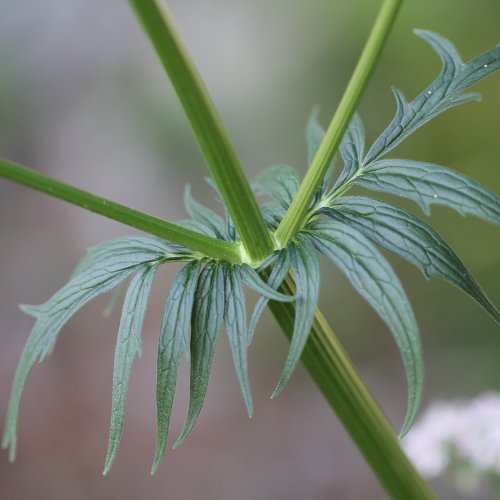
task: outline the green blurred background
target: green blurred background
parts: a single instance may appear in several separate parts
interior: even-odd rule
[[[65,327],[53,356],[32,372],[22,409],[18,461],[8,466],[6,454],[0,455],[0,498],[5,499],[220,499],[384,499],[381,488],[305,371],[301,367],[280,398],[269,400],[286,355],[287,343],[269,314],[264,317],[249,356],[256,409],[254,419],[246,418],[225,338],[220,344],[204,410],[193,436],[178,451],[170,452],[156,477],[148,476],[154,449],[155,352],[163,301],[174,272],[174,267],[161,270],[143,332],[145,353],[132,374],[124,435],[117,463],[108,478],[102,477],[111,402],[112,362],[119,310],[108,318],[101,317],[106,298],[88,306]],[[124,0],[0,0],[0,154],[91,191],[170,220],[186,217],[182,204],[183,185],[191,182],[195,196],[217,208],[202,178],[208,173],[180,107],[147,39]],[[313,105],[321,105],[321,119],[326,126],[349,77],[380,2],[371,0],[189,0],[170,0],[171,9],[227,125],[250,178],[269,165],[285,162],[305,172],[304,123]],[[12,378],[32,321],[18,310],[18,303],[42,303],[64,282],[86,248],[108,238],[135,232],[126,227],[0,179],[0,420],[4,419]],[[406,288],[419,320],[426,358],[427,380],[424,406],[437,399],[471,396],[500,388],[500,331],[478,306],[460,292],[437,280],[427,282],[419,272],[400,260],[390,257]],[[466,60],[500,42],[500,2],[496,0],[408,0],[360,107],[370,142],[392,118],[395,106],[389,86],[398,85],[410,99],[436,76],[441,64],[431,48],[410,32],[413,26],[438,31],[454,41]],[[497,74],[477,86],[485,101],[453,109],[420,130],[397,150],[397,155],[451,166],[500,193],[500,80]],[[402,423],[406,404],[405,379],[398,352],[385,326],[331,265],[323,266],[321,307],[396,427]],[[436,208],[431,221],[459,255],[498,305],[500,301],[500,232],[485,223]],[[184,365],[178,388],[171,437],[180,431],[187,406],[188,374]],[[460,498],[443,479],[434,483],[443,498]]]

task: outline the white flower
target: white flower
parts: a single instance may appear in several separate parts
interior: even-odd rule
[[[442,474],[458,462],[469,467],[479,475],[486,473],[500,474],[500,394],[488,393],[469,401],[460,401],[447,403],[441,402],[435,403],[429,408],[403,441],[406,451],[417,467],[425,476],[432,478]]]

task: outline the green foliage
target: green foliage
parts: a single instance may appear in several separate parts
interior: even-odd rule
[[[253,403],[251,395],[250,384],[248,373],[247,348],[249,344],[248,340],[246,310],[246,304],[241,273],[239,266],[224,263],[225,279],[225,299],[224,322],[230,345],[235,369],[248,412],[249,417],[253,415]]]
[[[397,104],[397,112],[394,118],[370,149],[363,163],[368,164],[388,153],[418,128],[445,110],[472,100],[479,100],[481,96],[477,93],[463,93],[476,83],[500,68],[500,46],[495,47],[464,64],[457,50],[450,41],[436,33],[424,30],[415,30],[416,34],[428,42],[438,54],[443,64],[442,70],[438,77],[421,93],[413,100],[408,102],[402,92],[397,88],[393,88]]]
[[[214,354],[224,317],[225,307],[225,290],[223,265],[218,262],[209,262],[202,271],[195,292],[195,299],[191,323],[191,345],[190,398],[187,417],[181,435],[173,446],[178,447],[188,436],[193,429],[202,407],[206,392]]]
[[[41,362],[52,349],[58,334],[66,322],[84,305],[98,296],[112,289],[143,266],[150,266],[157,262],[166,262],[172,259],[176,260],[179,256],[172,253],[170,246],[152,238],[124,238],[104,243],[93,249],[78,268],[73,278],[47,302],[39,306],[23,306],[23,310],[36,318],[36,322],[25,347],[17,370],[13,386],[11,399],[9,404],[2,445],[10,448],[9,459],[14,460],[16,452],[17,434],[17,424],[21,399],[27,378],[37,359]],[[121,252],[128,239],[130,253],[126,254]]]
[[[173,404],[179,365],[183,352],[189,359],[190,355],[190,343],[189,334],[194,298],[201,266],[201,261],[191,261],[179,273],[173,283],[166,302],[160,332],[157,365],[157,440],[155,457],[151,473],[155,473],[163,459],[168,436],[168,431]]]
[[[184,353],[190,360],[190,402],[184,427],[175,445],[182,443],[192,431],[203,406],[217,343],[223,323],[228,335],[236,373],[249,415],[253,412],[248,368],[247,351],[260,316],[268,301],[294,302],[295,312],[290,350],[273,397],[279,393],[290,378],[304,350],[314,319],[320,284],[320,252],[335,263],[389,327],[400,349],[407,376],[409,396],[407,414],[401,433],[408,432],[417,412],[423,389],[423,363],[418,329],[411,307],[400,282],[390,265],[377,249],[376,244],[397,254],[414,264],[428,277],[436,276],[445,279],[469,294],[500,324],[500,314],[456,255],[437,233],[421,220],[394,205],[368,198],[344,196],[353,185],[412,199],[428,213],[431,204],[447,205],[464,215],[473,215],[500,225],[500,198],[470,179],[449,169],[428,163],[381,158],[415,130],[446,109],[477,98],[477,93],[463,93],[476,82],[500,68],[500,47],[495,48],[464,64],[452,44],[440,35],[418,30],[418,35],[429,42],[443,60],[443,68],[437,79],[412,101],[408,102],[399,90],[394,90],[397,103],[396,115],[365,155],[365,136],[361,117],[354,115],[339,147],[344,169],[333,183],[334,161],[328,163],[327,170],[291,240],[281,249],[279,245],[261,259],[235,257],[235,248],[241,243],[242,209],[236,206],[234,195],[224,219],[192,198],[189,188],[185,191],[185,203],[191,219],[176,226],[204,235],[200,240],[176,228],[183,238],[182,243],[195,240],[194,251],[178,244],[150,237],[121,238],[104,243],[92,249],[76,268],[69,282],[46,303],[37,307],[23,307],[37,319],[16,372],[2,445],[10,447],[10,459],[15,456],[19,407],[26,380],[35,362],[50,353],[61,327],[86,303],[101,294],[109,291],[135,273],[125,299],[116,345],[110,442],[104,471],[108,473],[116,456],[123,426],[128,384],[132,363],[141,350],[140,333],[155,272],[160,265],[170,262],[187,262],[174,281],[166,302],[160,331],[157,373],[157,443],[152,472],[157,470],[164,456],[180,360]],[[299,174],[290,166],[278,165],[263,173],[254,183],[255,194],[271,198],[261,204],[267,235],[275,233],[297,195],[300,185]],[[325,135],[314,111],[310,116],[306,129],[309,162],[313,161]],[[245,284],[260,295],[247,329]],[[290,272],[295,280],[296,295],[287,295],[277,290]],[[227,254],[221,255],[203,251],[203,241],[227,249]],[[258,274],[264,271],[269,275],[267,282]],[[223,192],[227,193],[229,186],[226,178]],[[237,227],[229,213],[236,217]]]
[[[136,356],[142,356],[142,349],[141,332],[154,277],[159,265],[159,261],[149,265],[143,266],[133,279],[128,289],[123,306],[122,315],[116,345],[113,378],[113,390],[112,413],[108,452],[104,468],[104,475],[109,471],[116,457],[121,437],[125,412],[128,385],[133,362]]]
[[[275,262],[268,281],[269,286],[274,289],[279,288],[285,279],[289,271],[291,264],[288,250],[285,249],[280,251],[278,256]],[[261,296],[256,303],[249,326],[248,339],[249,343],[252,341],[259,318],[269,301],[269,298],[265,296]]]
[[[100,294],[110,291],[131,275],[135,273],[125,298],[116,346],[113,380],[113,400],[109,447],[104,469],[105,475],[111,469],[118,450],[123,426],[129,378],[134,358],[141,353],[140,334],[155,273],[160,265],[169,262],[188,262],[174,281],[167,299],[160,332],[157,373],[157,448],[152,471],[157,470],[164,456],[179,364],[183,352],[191,359],[190,403],[184,428],[175,446],[185,440],[193,429],[202,407],[206,392],[217,342],[223,323],[229,338],[236,372],[249,415],[254,413],[247,366],[248,337],[244,288],[244,283],[267,300],[290,302],[296,298],[276,291],[278,283],[272,286],[266,283],[252,267],[246,264],[239,265],[202,256],[177,244],[150,237],[130,237],[111,240],[91,249],[73,271],[70,282],[41,307],[23,306],[24,310],[38,319],[30,336],[17,372],[8,413],[3,445],[9,446],[11,461],[15,457],[18,417],[21,398],[26,379],[38,356],[41,360],[51,351],[57,335],[64,324],[86,303]],[[228,215],[226,221],[194,200],[186,188],[185,201],[187,210],[194,219],[181,223],[205,234],[230,240],[235,232]],[[273,254],[267,262],[273,262],[278,256]]]
[[[421,220],[400,208],[391,204],[368,198],[360,197],[343,197],[333,204],[333,208],[323,209],[322,212],[356,229],[373,242],[405,259],[419,268],[426,278],[439,277],[455,285],[476,300],[496,321],[500,322],[498,311],[488,298],[462,262],[436,231]]]
[[[408,410],[402,433],[408,430],[415,416],[421,399],[423,384],[423,363],[418,328],[408,300],[402,286],[388,262],[362,234],[352,227],[331,219],[319,218],[308,226],[309,235],[316,248],[334,262],[347,277],[355,288],[370,304],[389,327],[393,334],[403,357],[409,387]]]
[[[274,391],[272,397],[276,397],[290,378],[299,360],[311,329],[319,293],[320,275],[319,257],[314,250],[313,245],[302,235],[298,235],[296,240],[290,243],[289,248],[291,265],[297,288],[294,327],[289,353],[277,387]]]
[[[361,172],[354,182],[369,189],[386,192],[410,199],[418,203],[427,215],[430,211],[429,207],[433,204],[447,206],[457,211],[463,215],[473,215],[500,226],[500,215],[499,198],[476,182],[450,169],[433,164],[409,160],[385,159],[373,163],[363,168]]]

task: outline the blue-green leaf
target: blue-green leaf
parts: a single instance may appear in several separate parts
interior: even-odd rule
[[[176,225],[177,224],[187,229],[194,230],[192,231],[198,232],[211,237],[214,237],[214,232],[211,228],[200,222],[196,220],[190,219],[186,219],[184,220],[176,221]]]
[[[434,276],[444,279],[458,287],[478,302],[496,321],[500,323],[500,313],[488,298],[481,288],[457,256],[436,231],[419,219],[398,207],[393,205],[368,198],[360,197],[345,197],[335,202],[331,209],[324,209],[322,212],[358,230],[371,240],[386,249],[404,258],[418,267],[427,278]]]
[[[286,209],[281,206],[278,202],[274,201],[263,203],[260,207],[262,213],[266,224],[269,229],[274,230],[278,227],[286,212]]]
[[[500,225],[500,198],[473,180],[453,170],[438,165],[410,160],[392,159],[385,159],[371,164],[355,182],[360,185],[372,190],[386,192],[410,199],[418,203],[427,215],[430,215],[430,205],[443,205],[453,209],[464,215],[473,215],[494,224]]]
[[[143,264],[156,261],[163,262],[166,257],[165,247],[159,244],[155,247],[145,244],[140,240],[136,246],[131,246],[131,254],[121,253],[115,255],[109,250],[110,242],[96,247],[82,269],[64,287],[54,294],[50,300],[39,306],[22,306],[23,310],[37,319],[25,346],[15,377],[8,409],[2,446],[10,448],[9,459],[14,460],[16,451],[17,433],[17,423],[22,395],[27,378],[37,359],[41,362],[51,350],[62,327],[77,311],[92,299],[112,289]]]
[[[132,237],[122,237],[106,241],[88,249],[86,254],[73,271],[72,278],[87,271],[90,268],[96,265],[100,265],[105,262],[131,259],[138,262],[144,262],[158,258],[158,255],[162,255],[167,259],[173,259],[176,257],[190,256],[192,252],[176,244],[158,238],[146,236],[136,236]]]
[[[320,279],[320,265],[318,255],[312,243],[307,239],[299,234],[296,240],[289,245],[290,259],[294,275],[296,287],[295,322],[288,356],[278,384],[273,393],[272,398],[276,397],[290,378],[299,360],[307,340],[312,324],[318,298]]]
[[[112,414],[108,449],[103,474],[108,474],[115,460],[120,443],[122,432],[126,406],[128,385],[134,359],[142,354],[141,332],[143,324],[148,301],[154,279],[159,263],[157,262],[151,265],[147,264],[139,270],[130,285],[125,298],[116,345],[114,362],[113,381]]]
[[[111,316],[115,309],[118,304],[125,293],[126,286],[126,282],[122,282],[116,286],[114,290],[111,293],[108,303],[104,309],[103,308],[102,314],[105,318]]]
[[[356,113],[353,117],[342,140],[339,148],[344,164],[344,168],[335,185],[335,187],[340,186],[348,179],[358,171],[362,166],[365,144],[365,136],[364,127],[360,116]]]
[[[287,275],[290,268],[290,259],[288,249],[281,250],[272,270],[267,283],[272,289],[277,289],[281,284]],[[253,338],[258,321],[269,300],[267,297],[261,296],[256,303],[249,326],[248,333],[248,343],[250,344]]]
[[[232,219],[229,213],[225,204],[218,188],[214,180],[209,177],[205,177],[205,180],[210,187],[217,193],[216,201],[220,202],[224,208],[226,218],[227,232],[228,239],[231,241],[237,241],[238,237],[237,232]]]
[[[391,330],[401,352],[406,372],[409,393],[407,415],[400,434],[405,434],[409,429],[416,416],[422,395],[423,385],[423,368],[422,353],[418,329],[412,310],[402,286],[390,265],[369,240],[356,230],[340,222],[325,218],[319,218],[308,225],[315,247],[332,260],[347,277],[355,288],[371,305]]]
[[[225,277],[225,310],[224,317],[225,327],[229,340],[235,369],[249,416],[251,417],[253,413],[253,405],[250,386],[247,357],[248,343],[246,316],[246,305],[242,279],[239,267],[228,263],[224,263]]]
[[[184,202],[187,210],[193,220],[203,225],[207,230],[211,232],[211,236],[222,239],[227,239],[227,233],[226,225],[222,218],[210,209],[199,203],[192,198],[190,185],[186,185],[184,193]]]
[[[306,128],[307,155],[308,165],[311,165],[314,157],[325,135],[325,131],[318,121],[319,107],[315,107],[312,111],[309,117]],[[335,165],[335,157],[331,162],[324,177],[316,194],[315,195],[314,204],[321,199],[321,198],[327,191],[334,173]]]
[[[368,164],[384,155],[394,148],[408,136],[418,128],[440,113],[450,108],[468,101],[480,99],[480,94],[463,92],[483,78],[500,69],[500,46],[495,47],[464,64],[461,59],[456,49],[450,41],[438,34],[424,30],[415,30],[416,34],[431,44],[443,62],[443,67],[438,77],[421,93],[413,100],[408,102],[402,92],[397,89],[393,89],[397,104],[397,111],[394,118],[370,149],[365,159],[365,164]]]
[[[151,473],[155,474],[163,459],[167,441],[170,421],[174,398],[179,365],[183,352],[189,357],[189,333],[195,292],[201,265],[201,261],[193,261],[185,266],[177,275],[172,285],[165,305],[162,322],[158,349],[157,370],[157,388],[156,392],[157,406],[157,430],[156,451]]]
[[[305,132],[307,147],[307,162],[309,166],[311,164],[322,141],[325,135],[325,131],[318,121],[318,118],[320,109],[316,105],[311,112],[308,119]]]
[[[223,320],[225,307],[224,286],[224,276],[223,267],[217,262],[211,261],[206,265],[201,274],[196,288],[191,326],[191,364],[190,399],[187,418],[180,436],[173,448],[177,447],[188,437],[194,426],[201,410],[207,389],[212,362]]]
[[[287,209],[298,190],[300,182],[298,175],[295,169],[287,165],[276,165],[265,170],[255,181],[252,185],[258,194],[267,194],[285,210]]]
[[[240,266],[243,279],[248,286],[260,294],[272,300],[284,302],[290,302],[295,300],[295,296],[286,295],[279,292],[270,286],[264,281],[262,279],[256,271],[247,264],[244,264]]]

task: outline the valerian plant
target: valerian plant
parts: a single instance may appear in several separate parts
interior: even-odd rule
[[[141,330],[155,274],[161,265],[176,262],[185,264],[174,280],[166,300],[159,335],[157,365],[157,440],[152,472],[156,472],[165,454],[179,365],[184,354],[190,361],[190,399],[185,425],[174,447],[184,441],[193,429],[204,401],[217,342],[223,324],[229,340],[235,369],[249,416],[253,411],[247,355],[260,316],[269,301],[294,303],[293,328],[288,356],[272,398],[278,395],[290,378],[305,349],[311,329],[316,330],[319,320],[316,311],[320,282],[320,253],[333,262],[388,326],[400,350],[407,377],[409,402],[401,436],[408,432],[417,414],[423,391],[423,360],[418,328],[410,303],[396,274],[377,246],[396,254],[418,267],[427,278],[443,278],[472,297],[499,324],[500,313],[446,242],[428,224],[396,205],[366,196],[349,196],[348,191],[355,186],[414,200],[429,215],[431,204],[445,205],[464,215],[473,215],[500,226],[500,198],[476,182],[446,167],[420,161],[386,158],[389,153],[419,127],[447,109],[481,97],[468,88],[500,68],[500,47],[493,48],[464,64],[452,43],[436,33],[417,29],[416,34],[432,45],[444,64],[437,78],[410,102],[399,89],[393,89],[397,105],[395,117],[368,149],[362,119],[353,112],[370,71],[356,73],[363,83],[348,89],[348,110],[343,113],[345,133],[336,131],[343,169],[335,176],[335,139],[319,125],[317,109],[311,114],[306,129],[309,165],[322,162],[312,197],[302,196],[300,177],[291,166],[280,165],[270,168],[255,180],[252,190],[262,199],[258,213],[266,223],[262,248],[268,246],[268,252],[253,252],[245,237],[241,219],[221,172],[212,166],[215,181],[208,180],[226,209],[225,219],[193,199],[188,187],[184,202],[191,219],[172,225],[84,193],[2,160],[0,174],[148,231],[154,236],[117,238],[92,248],[76,268],[69,282],[41,306],[21,306],[36,320],[15,376],[3,440],[12,461],[15,457],[20,404],[27,377],[37,360],[42,361],[52,350],[62,326],[86,303],[131,279],[123,304],[114,360],[111,427],[104,473],[109,471],[116,457],[123,428],[128,384],[133,362],[141,353]],[[396,498],[433,498],[432,492],[416,476],[404,487],[394,479],[392,466],[379,467],[371,460],[385,486]],[[182,73],[163,52],[159,43],[176,47],[167,29],[160,37],[154,12],[132,1],[170,74]],[[386,0],[371,37],[371,68],[383,44],[400,2]],[[193,125],[210,165],[212,160],[227,161],[225,157],[214,153],[202,130]],[[261,295],[248,323],[245,301],[245,285]],[[196,112],[213,118],[211,109],[192,110],[189,99],[183,103],[193,124],[199,124]],[[182,87],[176,88],[182,101],[186,92]],[[301,213],[290,225],[291,213]],[[375,424],[384,417],[375,415]]]

